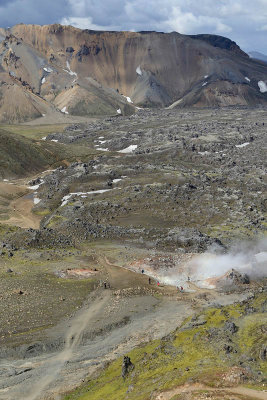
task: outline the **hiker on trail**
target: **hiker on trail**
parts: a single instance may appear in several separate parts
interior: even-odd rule
[[[181,285],[180,291],[181,290],[182,293],[184,289]]]
[[[157,285],[159,288],[160,284],[159,281],[157,281]]]
[[[105,282],[104,282],[104,289],[108,288],[107,287],[107,283]]]
[[[150,286],[151,283],[151,278],[149,276],[148,282]]]

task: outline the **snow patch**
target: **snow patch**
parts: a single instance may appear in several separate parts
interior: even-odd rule
[[[127,101],[127,102],[132,103],[133,103],[130,97],[124,96],[123,94],[123,97],[125,97]]]
[[[202,85],[202,87],[207,85],[207,82],[204,82]]]
[[[251,80],[247,77],[245,77],[245,81],[246,79],[249,83]]]
[[[104,136],[100,136],[100,137],[97,138],[99,139],[104,139]]]
[[[29,186],[26,188],[36,191],[44,182],[44,181],[42,178],[40,183],[41,184],[38,184],[33,186]]]
[[[46,140],[47,137],[45,136],[44,138],[43,136],[41,140]]]
[[[237,148],[241,148],[245,147],[251,143],[247,142],[239,145],[234,146]]]
[[[263,81],[259,81],[258,84],[259,88],[261,93],[263,93],[267,92],[267,86],[265,82]]]
[[[107,140],[99,140],[100,143],[103,144],[107,142]]]
[[[46,82],[46,78],[44,76],[41,81],[42,85],[43,84]]]
[[[142,71],[140,65],[136,68],[136,73],[141,76],[142,76]]]
[[[66,108],[66,106],[62,108],[61,111],[62,113],[69,114]]]
[[[117,110],[118,115],[119,114],[123,113],[122,112],[120,108],[118,109]]]
[[[39,203],[39,202],[42,200],[36,197],[33,199],[35,205]]]
[[[139,146],[135,145],[131,145],[126,148],[122,150],[119,150],[118,152],[126,154],[129,153],[131,153]]]
[[[206,75],[205,74],[204,79],[206,79],[210,76],[208,75]]]
[[[66,61],[67,70],[64,69],[64,71],[68,73],[68,74],[72,76],[76,76],[77,78],[77,73],[72,71],[70,68],[70,65],[68,61]],[[73,83],[75,82],[74,80]]]
[[[58,140],[56,139],[51,139],[52,142],[56,142],[57,144]]]
[[[105,151],[109,151],[109,149],[107,148],[100,148],[100,146],[97,150]]]
[[[117,179],[113,179],[112,183],[116,183],[122,180],[122,178],[115,178]]]
[[[49,67],[44,67],[43,70],[48,73],[50,73],[54,71]]]
[[[97,194],[104,193],[113,189],[101,189],[103,190],[99,190],[87,192],[83,192],[71,193],[67,195],[62,198],[62,202],[61,206],[62,206],[66,205],[71,197],[76,196],[80,196],[84,198],[88,196],[86,195]]]
[[[42,114],[43,117],[47,116],[45,115],[47,114]]]

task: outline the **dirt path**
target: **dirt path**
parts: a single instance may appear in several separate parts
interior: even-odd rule
[[[39,229],[42,217],[37,215],[31,211],[34,207],[34,191],[29,188],[28,182],[33,179],[35,179],[40,176],[44,176],[51,172],[48,170],[27,178],[0,182],[0,200],[4,198],[6,205],[3,207],[6,211],[9,218],[2,221],[7,225],[16,226],[23,228],[28,229],[28,228]],[[38,193],[35,196],[38,197]]]
[[[9,225],[16,226],[23,228],[28,228],[39,229],[40,225],[41,217],[33,213],[32,209],[34,205],[33,199],[33,195],[29,194],[19,198],[15,200],[10,203],[10,217],[5,223]]]
[[[82,380],[91,374],[105,363],[125,354],[141,343],[160,338],[168,334],[181,324],[184,319],[194,312],[187,303],[166,299],[159,300],[151,296],[144,295],[120,298],[113,296],[111,290],[103,290],[98,293],[94,293],[82,310],[69,321],[63,321],[57,327],[53,328],[54,334],[54,341],[51,346],[54,352],[41,350],[40,354],[22,359],[0,359],[0,400],[16,400],[21,399],[25,400],[58,399],[59,395],[81,384]],[[65,345],[63,350],[59,351],[56,344],[59,337],[65,330]],[[53,337],[52,332],[49,337]],[[42,344],[39,345],[42,350]]]
[[[76,349],[80,344],[85,329],[97,312],[104,307],[110,298],[110,292],[105,292],[102,296],[93,303],[89,309],[85,309],[74,318],[71,322],[70,327],[67,332],[65,339],[65,345],[63,351],[53,357],[41,366],[39,373],[40,378],[35,384],[31,386],[29,392],[24,395],[24,400],[36,400],[43,397],[46,391],[46,388],[54,382],[58,377],[66,362],[71,362]]]
[[[212,395],[217,393],[224,394],[224,393],[241,395],[242,396],[246,396],[247,400],[251,399],[252,400],[267,400],[267,393],[244,387],[238,386],[240,387],[222,388],[214,388],[208,387],[199,383],[191,384],[191,385],[187,384],[158,395],[153,399],[158,400],[171,400],[175,396],[181,394],[192,395],[196,392],[204,390],[208,392],[210,400],[212,399]],[[188,397],[189,400],[192,397]],[[192,398],[197,399],[193,397]]]

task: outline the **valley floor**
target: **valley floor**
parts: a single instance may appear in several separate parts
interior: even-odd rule
[[[134,116],[84,122],[69,126],[23,128],[20,133],[12,126],[13,135],[27,136],[40,148],[44,145],[54,154],[50,164],[37,173],[18,179],[4,169],[0,171],[6,178],[0,182],[0,400],[76,399],[87,400],[168,400],[236,399],[244,400],[265,398],[266,348],[264,342],[266,314],[266,281],[262,272],[247,281],[242,271],[227,275],[236,265],[230,258],[224,276],[211,274],[217,287],[206,289],[187,266],[195,254],[213,251],[217,254],[228,254],[233,243],[237,244],[238,252],[246,251],[260,272],[265,260],[255,263],[254,254],[264,258],[266,251],[265,155],[266,113],[264,109],[238,109],[222,110],[141,110]],[[122,360],[128,354],[136,367],[124,380],[121,376]]]

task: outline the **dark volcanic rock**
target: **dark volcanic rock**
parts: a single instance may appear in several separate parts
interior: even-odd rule
[[[124,358],[122,366],[122,374],[121,374],[124,380],[126,377],[129,373],[130,372],[134,369],[134,364],[133,364],[128,356],[124,356]]]

